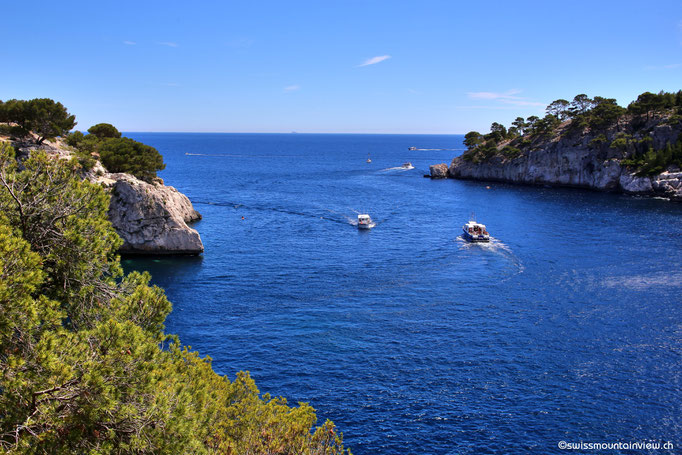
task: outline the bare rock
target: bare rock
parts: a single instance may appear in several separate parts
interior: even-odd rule
[[[432,179],[443,179],[448,177],[448,167],[446,163],[441,163],[429,166],[430,176]]]
[[[682,201],[682,172],[678,171],[669,170],[651,178],[652,186],[655,191],[663,196],[668,197],[674,200]]]
[[[647,177],[639,177],[633,174],[627,172],[623,172],[620,177],[619,182],[621,188],[624,192],[631,193],[649,193],[653,190],[651,178]]]
[[[141,254],[199,254],[203,252],[203,245],[197,231],[189,227],[186,223],[201,219],[199,213],[195,211],[187,197],[172,187],[159,184],[151,184],[137,179],[127,174],[106,174],[100,181],[111,188],[111,201],[109,211],[109,218],[118,233],[124,241],[120,251],[124,253]]]

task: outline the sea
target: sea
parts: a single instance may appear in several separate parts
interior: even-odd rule
[[[262,393],[285,397],[292,404],[307,402],[316,409],[319,423],[332,419],[354,454],[407,454],[678,453],[682,445],[682,205],[665,200],[568,188],[533,187],[491,182],[424,179],[430,164],[448,163],[464,150],[462,135],[251,134],[129,133],[125,134],[160,150],[167,167],[159,176],[189,197],[204,219],[192,225],[202,237],[206,252],[198,257],[125,258],[125,269],[149,271],[174,305],[165,330],[213,361],[214,370],[233,379],[239,370],[248,370]],[[461,239],[462,227],[473,215],[492,235],[490,244],[470,244]],[[621,444],[601,451],[561,449],[580,443]],[[377,224],[369,232],[357,229],[357,214],[368,213]],[[415,169],[401,168],[408,161]]]

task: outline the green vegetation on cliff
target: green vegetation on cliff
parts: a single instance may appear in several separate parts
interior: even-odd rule
[[[70,134],[66,137],[67,144],[75,148],[80,156],[95,156],[99,158],[103,166],[110,172],[118,173],[119,172],[132,174],[136,177],[149,182],[156,177],[156,172],[164,169],[163,157],[155,148],[126,137],[121,137],[121,133],[111,124],[101,123],[90,128],[87,136],[78,131]]]
[[[18,140],[30,140],[32,132],[36,137],[35,143],[40,146],[45,140],[64,136],[68,144],[74,148],[81,165],[87,169],[94,165],[95,158],[99,158],[104,167],[110,172],[128,173],[149,182],[156,177],[156,172],[165,168],[161,154],[154,148],[128,138],[121,137],[121,133],[112,125],[103,123],[92,126],[86,135],[78,131],[68,134],[71,129],[76,125],[75,116],[71,115],[63,105],[50,99],[17,100],[13,99],[5,102],[0,101],[0,132],[9,135]]]
[[[283,399],[260,394],[248,373],[238,373],[233,381],[212,371],[211,361],[180,345],[178,338],[165,334],[163,322],[172,308],[161,289],[149,284],[149,274],[133,273],[123,276],[116,250],[121,242],[106,217],[110,199],[101,187],[81,179],[79,162],[56,159],[41,152],[35,152],[19,167],[12,148],[0,143],[0,453],[195,454],[269,453],[274,454],[342,454],[342,438],[329,420],[315,429],[316,413],[307,403],[291,406]]]
[[[12,99],[6,102],[0,101],[0,123],[12,124],[8,131],[14,136],[25,137],[31,132],[36,133],[38,146],[45,140],[65,135],[76,125],[75,116],[69,114],[63,105],[50,99],[45,99],[21,100]]]
[[[491,126],[490,133],[484,134],[474,131],[466,133],[464,143],[469,149],[461,156],[464,160],[476,163],[485,162],[496,156],[508,160],[513,160],[533,150],[539,150],[551,139],[571,138],[578,144],[582,138],[588,138],[588,146],[606,157],[617,158],[623,165],[632,167],[638,175],[653,175],[661,172],[670,166],[682,167],[682,137],[674,138],[654,148],[650,134],[655,126],[668,125],[675,130],[682,130],[682,90],[675,93],[661,92],[657,94],[645,92],[625,108],[618,105],[615,99],[599,97],[590,98],[584,94],[576,95],[571,102],[560,98],[547,106],[545,117],[532,116],[527,118],[517,117],[509,128],[495,122]]]

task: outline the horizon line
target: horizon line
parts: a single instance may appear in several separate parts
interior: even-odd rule
[[[446,135],[455,136],[464,135],[467,133],[400,133],[378,132],[374,133],[342,132],[299,132],[295,131],[287,132],[261,132],[239,131],[121,131],[121,133],[139,133],[168,134],[284,134],[289,135],[293,134],[300,135],[371,135]],[[88,131],[87,130],[82,132],[84,133]]]

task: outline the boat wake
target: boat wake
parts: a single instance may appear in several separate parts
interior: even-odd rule
[[[393,167],[382,169],[381,168],[380,172],[399,171],[406,171],[414,169],[414,166],[408,167],[399,166],[397,167]]]
[[[502,282],[506,281],[513,277],[522,273],[525,271],[525,267],[521,261],[511,249],[511,248],[500,240],[491,236],[489,242],[470,242],[465,239],[462,234],[455,239],[459,246],[459,250],[474,253],[476,250],[492,254],[502,259],[512,266],[510,271],[506,273],[500,280]]]
[[[277,212],[290,215],[316,219],[346,225],[357,227],[358,223],[357,214],[367,213],[348,208],[356,215],[354,217],[346,213],[339,212],[329,209],[320,209],[321,212],[315,213],[294,210],[280,207],[257,205],[252,205],[234,202],[225,201],[217,202],[196,200],[192,202],[195,204],[216,206],[237,209],[272,212]],[[386,219],[373,220],[376,227]]]
[[[465,151],[469,149],[461,148],[415,148],[412,150],[419,151]]]
[[[215,157],[232,157],[263,158],[299,158],[307,156],[305,155],[277,155],[255,154],[218,154],[196,153],[192,153],[186,152],[185,156]]]

